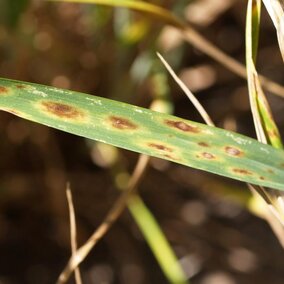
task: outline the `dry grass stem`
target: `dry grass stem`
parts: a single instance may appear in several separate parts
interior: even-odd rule
[[[250,106],[253,118],[255,128],[257,136],[257,140],[265,144],[267,144],[267,140],[265,132],[263,126],[259,110],[258,109],[258,95],[259,97],[262,91],[260,84],[259,85],[258,75],[253,61],[251,57],[247,60],[249,61],[248,68],[248,80],[249,94]]]
[[[284,4],[283,0],[262,0],[272,20],[277,32],[277,34],[279,46],[283,61],[284,61],[284,8]]]
[[[258,74],[255,65],[257,51],[253,50],[253,46],[258,44],[258,40],[256,36],[258,33],[257,26],[259,26],[259,20],[257,24],[252,19],[260,19],[261,1],[249,0],[247,8],[246,33],[246,56],[247,78],[249,94],[250,105],[257,137],[257,140],[265,144],[270,144],[275,147],[275,145],[282,145],[280,135],[274,121],[271,110],[261,86]],[[263,215],[270,225],[282,246],[284,243],[284,230],[283,207],[281,202],[278,202],[283,198],[283,194],[277,191],[254,185],[248,185],[255,199],[258,200],[256,195],[259,194],[265,202],[258,205],[267,213]],[[271,140],[271,132],[276,139],[278,137],[280,141],[276,144],[276,140]]]
[[[183,91],[193,104],[204,120],[208,125],[214,126],[214,124],[212,120],[204,108],[193,94],[187,87],[184,83],[175,73],[171,67],[168,63],[159,52],[157,54],[159,58],[162,62],[170,74]]]
[[[67,186],[66,193],[68,204],[69,213],[70,219],[70,235],[71,245],[72,255],[73,257],[76,253],[77,248],[76,223],[75,213],[70,185],[68,182]],[[78,267],[74,269],[75,280],[76,284],[82,284],[81,274],[79,268],[80,267]]]
[[[259,188],[250,184],[247,185],[250,189],[253,195],[255,195],[257,199],[260,195],[263,199],[264,203],[265,206],[261,209],[265,210],[261,212],[263,218],[267,221],[278,240],[282,247],[283,249],[284,247],[284,229],[283,219],[282,217],[276,209],[271,199],[267,194],[265,190],[266,189]],[[263,196],[265,194],[266,198]]]
[[[186,25],[183,29],[177,28],[182,34],[184,39],[196,48],[203,52],[224,66],[229,70],[243,78],[247,79],[246,69],[244,65],[240,63],[236,60],[228,55],[213,44],[188,25]],[[277,83],[265,77],[260,75],[259,78],[262,86],[268,91],[279,96],[284,97],[284,87]]]
[[[201,51],[218,62],[234,73],[246,79],[247,77],[246,71],[246,67],[242,64],[233,58],[228,55],[213,44],[196,31],[192,26],[185,22],[181,20],[169,11],[159,6],[150,3],[144,2],[140,3],[139,1],[133,5],[132,1],[123,1],[123,3],[117,3],[101,0],[49,0],[47,1],[60,2],[89,3],[113,6],[118,6],[125,7],[152,15],[160,20],[165,22],[170,25],[176,28],[182,35],[185,41],[189,43],[193,46]],[[284,97],[284,87],[263,76],[259,76],[261,84],[264,88],[272,93],[282,97]]]
[[[262,197],[265,203],[267,209],[261,217],[266,219],[278,239],[280,243],[284,248],[283,220],[282,215],[276,208],[274,203],[271,199],[271,195],[266,192],[263,188],[248,184],[247,184],[251,191],[253,195],[258,194]],[[185,93],[190,100],[198,111],[204,120],[208,125],[215,126],[214,122],[206,111],[194,95],[176,74],[164,58],[158,53],[158,56],[169,72],[172,77]],[[283,206],[283,199],[280,197],[282,208]],[[262,126],[261,127],[262,130]]]
[[[87,241],[86,243],[77,250],[75,254],[73,254],[64,270],[60,275],[58,279],[57,284],[61,284],[66,283],[72,273],[78,266],[86,257],[91,250],[96,244],[108,231],[112,225],[118,218],[126,207],[129,198],[135,189],[142,178],[149,160],[149,156],[144,155],[140,155],[137,163],[133,173],[128,183],[127,189],[124,191],[108,213],[101,225],[97,229]]]

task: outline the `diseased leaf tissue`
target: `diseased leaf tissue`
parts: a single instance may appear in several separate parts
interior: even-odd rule
[[[212,127],[146,109],[107,99],[71,91],[5,79],[0,79],[0,109],[26,119],[77,135],[111,144],[115,146],[157,157],[195,168],[251,183],[271,187],[277,189],[284,190],[284,152],[258,142],[253,139],[235,133]]]

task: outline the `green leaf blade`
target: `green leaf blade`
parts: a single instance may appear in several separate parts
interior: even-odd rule
[[[168,160],[191,167],[250,183],[284,190],[284,152],[258,142],[253,139],[231,132],[182,119],[177,117],[156,112],[146,109],[107,99],[71,91],[45,86],[4,79],[0,79],[0,109],[10,112],[20,117],[83,137],[103,142],[122,148]]]

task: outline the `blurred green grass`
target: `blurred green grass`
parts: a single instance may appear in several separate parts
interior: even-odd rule
[[[160,23],[150,23],[149,31],[141,41],[128,45],[116,35],[114,18],[124,14],[135,22],[141,19],[139,15],[107,8],[61,4],[57,7],[43,2],[31,2],[20,16],[13,33],[1,15],[0,40],[0,76],[78,90],[118,99],[147,107],[152,97],[152,81],[146,79],[156,47],[165,48],[174,67],[192,89],[193,85],[196,93],[218,126],[235,130],[253,137],[253,127],[249,109],[245,83],[195,49],[180,42],[169,29],[170,37],[164,35],[165,31]],[[98,164],[99,158],[93,149],[92,153],[82,140],[27,122],[21,121],[8,114],[0,113],[1,192],[0,209],[1,214],[0,247],[1,251],[0,280],[5,283],[53,283],[69,255],[68,220],[64,189],[66,179],[71,180],[79,224],[79,239],[81,244],[99,223],[117,196],[110,182],[108,170]],[[232,188],[240,194],[232,196],[234,200],[246,200],[247,192],[243,185],[182,167],[154,160],[148,174],[141,187],[143,198],[157,218],[194,283],[218,281],[238,283],[283,283],[283,255],[275,238],[266,224],[243,209],[239,202],[231,202]],[[114,228],[90,256],[82,268],[88,278],[85,283],[104,281],[111,283],[162,283],[166,281],[128,214],[124,214]],[[209,17],[208,9],[205,18],[212,19],[208,25],[205,20],[195,20],[194,25],[208,38],[235,58],[244,61],[244,25],[245,3],[237,1],[215,16]],[[279,82],[283,82],[283,65],[273,27],[268,16],[264,13],[261,28],[258,70]],[[198,121],[202,121],[172,81],[170,81],[176,115]],[[181,16],[190,20],[203,13],[194,13],[186,1],[160,1],[164,7],[178,10]],[[282,133],[284,124],[282,99],[267,95],[274,111],[275,119]],[[127,167],[131,169],[135,162],[135,155],[123,151]],[[200,4],[196,1],[190,5],[196,9]]]

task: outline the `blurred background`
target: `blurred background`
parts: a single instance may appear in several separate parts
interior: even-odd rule
[[[200,122],[201,118],[179,88],[168,75],[156,55],[156,51],[161,52],[190,89],[194,92],[218,126],[255,137],[249,106],[246,82],[228,71],[201,52],[184,42],[177,31],[161,22],[144,15],[120,8],[26,0],[0,0],[0,77],[4,77],[70,89],[146,107],[158,96],[169,102],[169,108],[175,115]],[[79,244],[83,244],[100,223],[119,195],[118,188],[123,179],[123,175],[118,175],[114,169],[119,166],[131,172],[137,160],[137,154],[122,150],[117,151],[97,143],[23,120],[1,111],[0,120],[0,284],[37,283],[54,283],[70,256],[69,223],[68,209],[65,195],[66,181],[71,184],[77,221]],[[247,208],[250,194],[245,184],[154,158],[139,188],[141,196],[160,224],[178,257],[192,284],[283,283],[284,275],[284,252],[266,222],[253,215]],[[84,284],[123,284],[168,283],[130,214],[126,210],[107,234],[98,244],[81,266]],[[151,1],[168,9],[192,25],[208,39],[237,60],[244,62],[244,36],[246,7],[247,1],[241,0],[159,0]],[[275,31],[270,19],[263,7],[260,37],[259,56],[257,66],[260,73],[284,85],[283,64],[279,50]],[[266,92],[276,121],[282,134],[284,130],[284,100]]]

